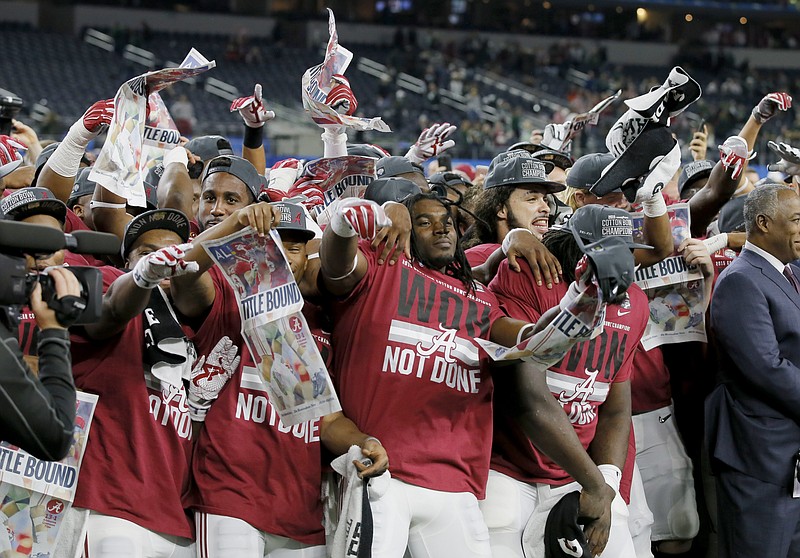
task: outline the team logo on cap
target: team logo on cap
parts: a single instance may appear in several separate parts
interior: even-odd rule
[[[521,161],[521,178],[532,178],[544,180],[546,179],[545,167],[543,163],[539,161],[531,159],[532,160],[527,160]]]

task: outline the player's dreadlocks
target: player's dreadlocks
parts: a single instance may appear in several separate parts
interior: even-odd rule
[[[571,284],[575,280],[574,271],[577,263],[584,254],[580,249],[571,231],[558,229],[550,229],[543,236],[542,241],[545,247],[558,259],[562,269],[563,278],[567,285]]]
[[[486,189],[477,196],[474,202],[476,220],[464,236],[464,248],[469,248],[482,244],[497,243],[497,227],[498,219],[497,214],[505,205],[514,189],[510,187],[498,187]]]
[[[468,292],[474,292],[475,285],[470,266],[466,258],[459,233],[458,228],[453,225],[456,233],[457,241],[453,260],[445,266],[445,273],[461,281]],[[439,203],[450,213],[449,203],[444,199],[435,193],[420,193],[407,197],[403,202],[411,216],[412,225],[411,244],[411,251],[412,259],[428,265],[418,252],[416,246],[416,238],[413,227],[414,215],[413,208],[419,202],[425,200],[432,200]]]

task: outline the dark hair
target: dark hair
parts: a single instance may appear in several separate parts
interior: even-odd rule
[[[457,237],[454,257],[452,261],[448,263],[445,269],[445,273],[450,276],[460,280],[468,292],[473,292],[475,289],[475,283],[472,275],[471,268],[466,258],[462,244],[460,234],[454,222],[453,226]],[[413,208],[419,201],[430,200],[435,201],[441,204],[447,211],[450,215],[450,204],[434,193],[418,193],[406,198],[403,203],[408,210],[412,220],[411,243],[411,251],[412,259],[420,262],[425,263],[417,250],[416,241],[416,237],[413,225]]]
[[[579,247],[571,231],[558,229],[550,229],[543,235],[542,242],[544,245],[558,260],[561,265],[563,278],[567,285],[571,284],[575,280],[574,273],[575,268],[578,262],[584,254]]]
[[[474,198],[475,215],[477,218],[465,236],[464,247],[469,248],[480,244],[497,243],[498,235],[497,227],[498,219],[497,214],[507,202],[514,189],[513,187],[497,187],[485,189]]]

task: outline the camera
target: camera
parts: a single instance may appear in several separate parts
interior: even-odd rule
[[[75,253],[94,254],[115,254],[119,252],[120,241],[114,234],[85,231],[76,231],[72,234],[65,234],[56,229],[32,224],[9,221],[0,221],[0,306],[11,321],[15,321],[20,307],[28,303],[31,292],[38,282],[42,287],[42,298],[55,312],[60,323],[67,325],[92,323],[100,319],[102,308],[102,272],[95,267],[70,266],[69,270],[75,275],[81,286],[80,297],[65,297],[58,300],[53,279],[46,273],[31,273],[27,271],[25,255],[49,254],[65,248]]]
[[[0,135],[10,135],[12,130],[12,120],[24,105],[23,100],[14,94],[10,92],[0,88]]]

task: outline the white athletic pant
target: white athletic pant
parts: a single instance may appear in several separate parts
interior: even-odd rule
[[[653,558],[651,547],[651,531],[654,521],[653,514],[649,508],[641,476],[637,465],[634,463],[630,496],[630,503],[628,506],[629,514],[628,523],[637,558]]]
[[[195,512],[195,519],[197,539],[196,544],[196,558],[325,558],[325,545],[312,546],[284,537],[266,533],[257,529],[241,519],[219,515]]]
[[[697,510],[692,463],[686,452],[674,419],[674,405],[633,416],[636,445],[636,462],[640,471],[648,506],[652,511],[654,518],[651,537],[653,541],[672,540],[692,540],[699,532],[699,515]]]
[[[474,495],[470,493],[452,493],[432,490],[415,486],[390,478],[382,494],[374,493],[371,485],[369,494],[374,526],[372,553],[372,558],[402,558],[407,548],[412,558],[492,558],[488,532]]]
[[[557,487],[544,484],[530,484],[521,482],[501,473],[490,470],[487,486],[486,499],[479,503],[489,530],[493,558],[538,558],[544,556],[544,529],[547,517],[550,511],[563,495],[581,489],[580,485],[576,482]],[[627,522],[628,511],[623,499],[618,494],[612,503],[612,520],[608,543],[602,555],[603,558],[636,558]],[[532,526],[534,535],[530,547],[523,550],[523,533],[530,522]]]
[[[194,558],[194,543],[187,539],[153,532],[127,520],[90,512],[86,537],[84,545],[84,558]]]

